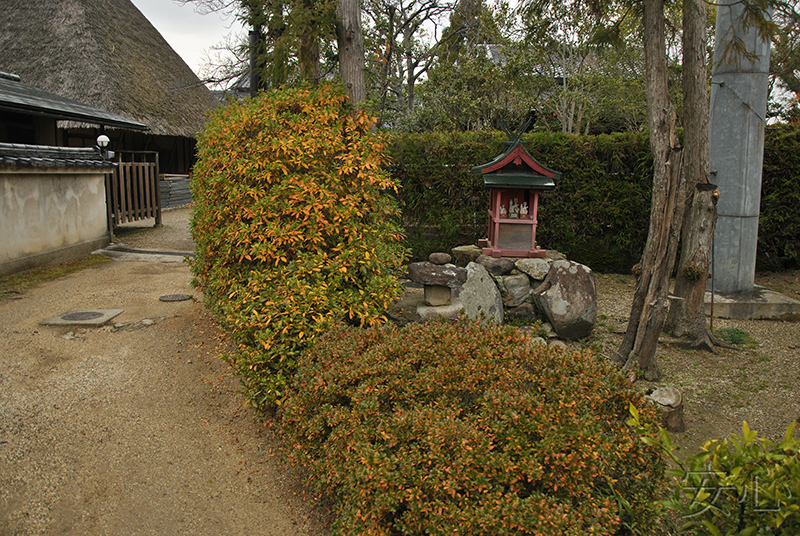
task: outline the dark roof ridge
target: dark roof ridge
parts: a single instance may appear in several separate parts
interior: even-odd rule
[[[60,96],[31,85],[26,84],[14,79],[0,76],[0,109],[15,112],[46,116],[61,120],[72,120],[118,128],[137,130],[147,130],[148,126],[144,124],[101,109],[95,108],[80,102]]]
[[[98,149],[93,147],[66,147],[5,143],[0,142],[0,166],[15,167],[60,168],[113,168],[115,163],[105,160]]]

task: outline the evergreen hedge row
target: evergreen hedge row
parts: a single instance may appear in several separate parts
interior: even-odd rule
[[[593,136],[536,133],[523,136],[523,141],[531,154],[543,164],[564,173],[554,191],[543,194],[540,201],[537,240],[545,248],[559,250],[572,259],[590,266],[596,271],[626,273],[639,261],[647,237],[652,179],[652,159],[647,134],[627,133]],[[442,133],[403,134],[394,136],[388,149],[391,173],[402,185],[400,197],[407,233],[407,243],[418,261],[434,251],[447,251],[454,246],[475,243],[486,235],[488,224],[488,194],[481,177],[469,174],[470,167],[487,162],[499,152],[507,135],[499,132]],[[759,242],[759,268],[780,268],[800,264],[800,160],[798,145],[799,126],[769,128],[766,135]]]
[[[800,265],[800,124],[769,129],[766,134],[762,183],[761,214],[759,220],[759,269],[779,269]]]

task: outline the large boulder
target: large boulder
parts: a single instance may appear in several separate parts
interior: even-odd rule
[[[536,317],[536,311],[531,303],[522,303],[522,304],[506,311],[506,317],[511,320],[528,321],[533,321]]]
[[[514,268],[514,262],[508,258],[495,258],[490,256],[480,255],[475,262],[481,265],[492,274],[496,276],[509,275]]]
[[[499,290],[493,278],[483,266],[471,261],[466,268],[467,278],[460,292],[460,300],[464,307],[464,312],[469,318],[488,322],[503,323],[504,315],[503,301]]]
[[[552,262],[552,260],[540,258],[523,258],[516,261],[515,265],[518,270],[526,274],[533,279],[540,281],[544,280],[549,272]]]
[[[467,272],[465,268],[461,268],[451,264],[437,265],[430,262],[415,262],[408,265],[408,276],[412,281],[426,285],[434,285],[445,286],[451,288],[456,288],[462,285],[467,279]]]
[[[544,283],[534,290],[532,294],[537,305],[545,314],[557,335],[562,339],[573,340],[589,336],[596,325],[597,313],[596,288],[594,279],[591,269],[581,264],[565,260],[555,260],[552,265]]]
[[[501,293],[504,306],[510,308],[518,307],[529,299],[531,287],[529,277],[524,274],[504,276],[502,279],[504,289]]]

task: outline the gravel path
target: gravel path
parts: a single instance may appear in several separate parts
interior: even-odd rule
[[[184,262],[110,262],[77,272],[0,300],[0,535],[72,534],[77,535],[189,534],[204,535],[327,535],[325,510],[302,485],[300,477],[281,463],[273,437],[242,404],[238,381],[218,355],[228,348],[224,337],[196,301],[160,302],[162,294],[198,294],[189,286],[190,274]],[[120,242],[129,247],[185,250],[188,236],[187,209],[166,212],[162,229],[132,227],[117,234]],[[71,309],[125,309],[106,327],[88,328],[41,326],[40,321]]]
[[[169,294],[198,294],[189,286],[190,274],[180,255],[158,257],[161,262],[113,261],[41,284],[18,295],[0,297],[0,536],[65,534],[72,535],[196,534],[329,536],[327,511],[302,483],[301,476],[281,463],[274,437],[242,404],[238,381],[218,356],[229,349],[224,336],[196,301],[165,303],[157,298]],[[683,350],[679,341],[662,336],[658,357],[665,376],[660,383],[678,386],[686,397],[687,432],[674,437],[690,453],[707,439],[740,432],[742,419],[768,437],[779,437],[800,412],[800,323],[718,320],[714,327],[741,327],[756,339],[752,345],[715,354]],[[591,338],[574,344],[609,354],[619,345],[630,308],[634,278],[627,276],[597,275],[599,324]],[[129,249],[187,251],[191,246],[186,208],[164,212],[164,227],[153,230],[151,221],[127,225],[117,233],[118,245]],[[72,309],[125,309],[112,325],[101,328],[46,327],[40,321]],[[757,282],[795,298],[800,296],[800,271],[759,275]]]
[[[765,320],[740,320],[715,318],[713,329],[738,328],[752,337],[751,341],[734,349],[721,348],[715,353],[685,349],[684,341],[664,334],[660,337],[657,357],[663,377],[657,382],[636,382],[643,389],[666,385],[677,387],[684,395],[687,432],[673,434],[673,439],[683,450],[683,455],[695,453],[706,440],[741,435],[743,420],[761,436],[778,442],[793,421],[800,422],[800,322]],[[621,343],[628,321],[635,285],[634,277],[609,274],[597,274],[599,323],[591,338],[574,346],[587,346],[606,355],[612,355]],[[755,283],[795,299],[800,299],[800,269],[777,273],[757,273]]]

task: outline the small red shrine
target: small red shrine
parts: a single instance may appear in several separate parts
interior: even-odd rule
[[[539,192],[551,190],[555,187],[555,181],[561,177],[561,173],[543,166],[530,155],[522,143],[521,137],[528,125],[526,124],[513,134],[504,126],[510,140],[504,143],[507,148],[488,163],[471,168],[471,173],[483,175],[484,185],[490,189],[490,215],[488,238],[479,241],[479,246],[483,248],[483,254],[497,258],[505,256],[510,257],[545,257],[546,251],[538,248],[536,237]]]

